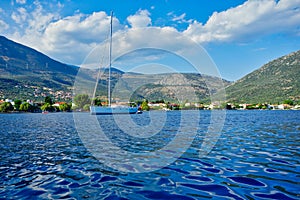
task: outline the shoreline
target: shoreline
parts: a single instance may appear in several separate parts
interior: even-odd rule
[[[145,111],[142,112],[170,112],[187,111],[300,111],[300,109],[188,109],[172,110],[154,109],[153,110]],[[0,112],[0,114],[9,114],[7,115],[14,114],[45,114],[43,115],[49,114],[68,113],[89,113],[89,111],[77,111],[59,112],[49,112],[45,113],[41,112],[21,112],[16,111],[12,112]]]

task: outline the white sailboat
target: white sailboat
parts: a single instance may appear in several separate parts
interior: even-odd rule
[[[138,107],[136,106],[128,106],[112,105],[111,102],[111,67],[112,47],[112,26],[113,12],[111,12],[110,31],[110,37],[109,54],[109,58],[108,77],[108,105],[106,106],[97,106],[92,104],[90,107],[90,113],[93,115],[102,115],[121,114],[134,114],[138,113]],[[99,79],[99,73],[98,75],[94,91],[94,93],[93,97],[95,97],[97,86]]]

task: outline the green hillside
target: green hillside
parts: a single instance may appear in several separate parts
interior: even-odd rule
[[[43,98],[43,96],[60,91],[62,97],[70,95],[72,84],[73,86],[74,77],[77,73],[78,67],[67,65],[52,59],[45,55],[33,49],[12,41],[0,35],[0,99],[4,98],[33,99],[37,100]]]
[[[272,61],[266,64],[257,70],[247,75],[241,79],[232,84],[226,88],[227,98],[227,102],[248,103],[277,103],[289,99],[296,101],[300,101],[300,51],[297,51]]]

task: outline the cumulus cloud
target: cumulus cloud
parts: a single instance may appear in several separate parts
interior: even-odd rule
[[[137,50],[141,48],[155,48],[159,47],[163,49],[167,49],[166,48],[175,52],[181,50],[188,50],[189,43],[184,41],[181,34],[174,28],[170,27],[146,27],[144,28],[128,28],[124,31],[118,31],[113,34],[113,41],[112,46],[113,52],[113,59],[117,58],[124,55],[133,50]],[[108,50],[108,40],[99,45],[97,45],[97,49],[92,51],[96,51],[99,53],[93,53],[93,58],[88,61],[90,63],[85,63],[86,66],[98,66],[94,64],[99,61],[100,54],[109,54],[103,50]],[[159,55],[147,54],[144,50],[143,59],[146,60],[150,60],[154,61],[159,59]],[[138,55],[130,60],[130,64],[134,63],[139,62]],[[178,42],[174,41],[182,41],[182,46],[178,46]],[[146,52],[151,52],[150,50]]]
[[[87,54],[98,44],[108,38],[110,18],[105,12],[96,12],[86,15],[78,12],[71,16],[61,17],[58,12],[49,12],[49,10],[44,9],[42,5],[39,1],[34,1],[34,5],[32,5],[33,10],[27,11],[23,8],[19,8],[11,13],[11,19],[18,25],[14,27],[16,31],[6,36],[16,41],[31,47],[63,62],[79,65],[84,59]],[[115,33],[122,27],[117,18],[113,18],[113,27]],[[0,20],[1,27],[0,30],[2,32],[9,27],[5,22]]]
[[[158,27],[151,27],[147,28],[139,28],[129,29],[125,32],[120,32],[115,34],[114,39],[114,43],[115,47],[114,47],[116,54],[121,54],[126,51],[130,49],[133,49],[141,47],[162,46],[166,46],[174,48],[179,48],[174,46],[174,40],[182,40],[178,38],[178,36],[179,32],[174,28],[170,27],[162,27],[164,28]]]
[[[225,41],[230,41],[255,37],[267,34],[271,34],[283,32],[286,33],[299,33],[300,17],[300,0],[283,0],[279,1],[261,0],[253,1],[249,0],[243,4],[234,8],[232,8],[222,12],[214,12],[207,22],[204,24],[194,21],[183,33],[198,42]]]
[[[94,12],[93,14],[89,15],[78,14],[61,19],[48,25],[44,33],[44,37],[47,38],[44,43],[47,43],[46,48],[47,52],[49,52],[54,55],[58,55],[63,56],[65,55],[64,59],[70,62],[77,60],[76,64],[80,64],[80,61],[83,61],[85,55],[95,46],[103,41],[108,38],[109,31],[110,17],[104,12]],[[120,22],[115,18],[113,18],[113,30],[117,32],[120,28]],[[72,58],[67,55],[72,55]],[[70,54],[70,51],[74,53]]]
[[[64,18],[52,23],[50,23],[45,31],[45,36],[51,37],[52,42],[61,42],[64,40],[74,40],[78,42],[88,43],[97,42],[103,41],[107,36],[109,30],[110,18],[105,12],[95,12],[90,15],[76,14],[76,15]],[[119,22],[115,17],[113,20],[113,28],[116,32],[119,28]]]
[[[151,21],[150,14],[148,10],[140,10],[134,15],[130,15],[127,19],[127,20],[133,29],[134,28],[139,28],[146,27],[150,25],[151,25]]]

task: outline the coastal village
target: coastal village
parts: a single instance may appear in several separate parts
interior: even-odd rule
[[[54,90],[50,88],[31,85],[25,85],[27,84],[23,85],[16,85],[15,84],[14,89],[18,89],[22,91],[22,90],[27,92],[26,93],[22,95],[27,96],[31,96],[31,98],[36,100],[30,100],[31,101],[36,101],[37,98],[38,99],[45,98],[46,96],[50,96],[54,98],[55,99],[61,99],[65,101],[71,101],[72,99],[72,93],[70,88],[69,91],[63,90]],[[0,99],[4,100],[6,95],[5,96],[5,92],[0,89]]]
[[[220,109],[235,110],[251,110],[255,109],[262,110],[300,110],[300,105],[286,104],[287,103],[277,104],[251,104],[243,103],[245,104],[225,103],[221,103],[217,102],[209,104],[197,103],[189,103],[189,102],[182,105],[175,104],[157,103],[150,102],[148,105],[150,109],[157,110],[172,110],[172,108],[176,108],[177,107],[180,109],[189,109],[210,110]]]
[[[45,112],[43,111],[52,112],[66,112],[74,111],[85,112],[89,111],[89,107],[92,101],[89,99],[88,95],[77,95],[79,98],[74,97],[74,100],[71,93],[66,93],[63,91],[58,91],[54,92],[50,90],[52,89],[43,88],[49,92],[47,93],[41,93],[39,89],[35,91],[44,98],[44,101],[23,100],[23,101],[15,99],[0,99],[0,112],[4,113],[11,112]],[[163,100],[152,101],[144,100],[135,103],[140,107],[140,109],[145,111],[154,110],[161,110],[165,111],[178,110],[218,110],[218,109],[235,110],[300,110],[300,104],[295,102],[291,100],[286,100],[281,103],[276,104],[260,103],[256,104],[240,103],[228,103],[215,102],[210,104],[190,102],[178,103],[166,102]],[[98,102],[98,105],[106,106],[106,101],[102,101],[99,99],[94,99],[93,102]],[[52,99],[64,99],[67,101],[55,101]],[[118,102],[118,104],[127,104],[127,102]],[[52,96],[46,96],[50,94]]]

